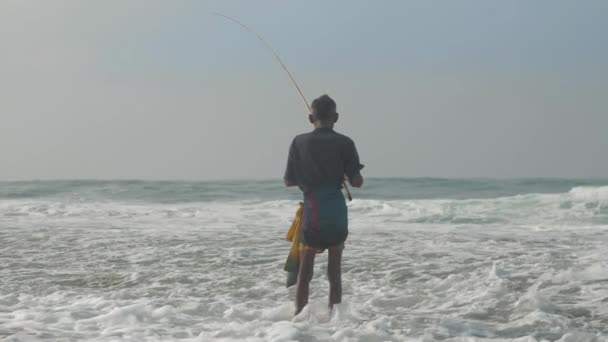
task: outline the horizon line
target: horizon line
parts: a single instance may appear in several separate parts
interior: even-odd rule
[[[210,178],[206,179],[182,178],[133,178],[129,177],[121,178],[95,178],[91,177],[73,178],[58,178],[41,178],[19,179],[0,179],[0,183],[40,182],[177,182],[189,182],[210,183],[214,182],[218,183],[227,182],[277,182],[282,184],[282,178],[278,177],[274,178],[267,177],[253,178]],[[423,179],[430,180],[608,180],[608,176],[579,176],[575,177],[553,176],[515,176],[511,177],[497,176],[366,176],[363,177],[367,180],[419,180]]]

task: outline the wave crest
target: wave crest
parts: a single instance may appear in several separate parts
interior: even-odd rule
[[[584,186],[580,187],[575,187],[570,190],[569,194],[574,197],[581,200],[591,200],[595,201],[599,200],[604,201],[608,201],[608,186],[590,187],[592,186]]]
[[[549,194],[529,194],[487,199],[434,199],[400,200],[355,199],[349,206],[349,211],[354,224],[360,225],[430,224],[479,225],[506,224],[541,226],[575,226],[608,225],[608,186],[600,187],[576,187],[565,193]],[[63,219],[124,220],[146,221],[151,220],[189,220],[195,223],[216,225],[230,227],[236,222],[248,221],[256,225],[272,227],[290,220],[297,205],[297,201],[290,200],[205,202],[176,204],[112,202],[72,202],[11,200],[0,202],[0,217],[16,220],[25,217],[33,219]]]

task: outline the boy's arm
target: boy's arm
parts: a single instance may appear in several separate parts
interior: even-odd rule
[[[353,141],[349,139],[344,152],[344,168],[345,174],[351,186],[359,188],[363,185],[363,178],[360,172],[364,165],[360,164],[359,157],[357,150]]]
[[[287,164],[285,173],[284,178],[284,184],[288,187],[297,185],[296,174],[296,168],[295,163],[296,159],[296,155],[295,138],[291,144],[289,150]]]

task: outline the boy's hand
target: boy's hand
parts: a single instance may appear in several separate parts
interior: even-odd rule
[[[349,181],[347,182],[353,187],[360,188],[363,184],[363,178],[359,173],[351,178],[345,175],[345,181]]]

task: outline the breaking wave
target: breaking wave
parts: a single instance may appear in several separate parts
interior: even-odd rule
[[[608,225],[608,185],[600,187],[576,187],[565,193],[551,194],[530,194],[493,198],[469,199],[426,199],[392,200],[356,199],[349,204],[350,213],[360,219],[375,225],[384,223],[433,224],[504,224],[527,225]],[[101,202],[87,202],[14,199],[0,201],[0,216],[11,217],[23,216],[48,219],[56,217],[65,218],[125,219],[144,220],[189,219],[208,219],[215,216],[220,221],[225,222],[247,215],[260,224],[276,225],[276,220],[290,216],[298,201],[291,200],[277,200],[263,201],[259,200],[210,202],[178,203],[172,204],[120,202],[105,201]]]

